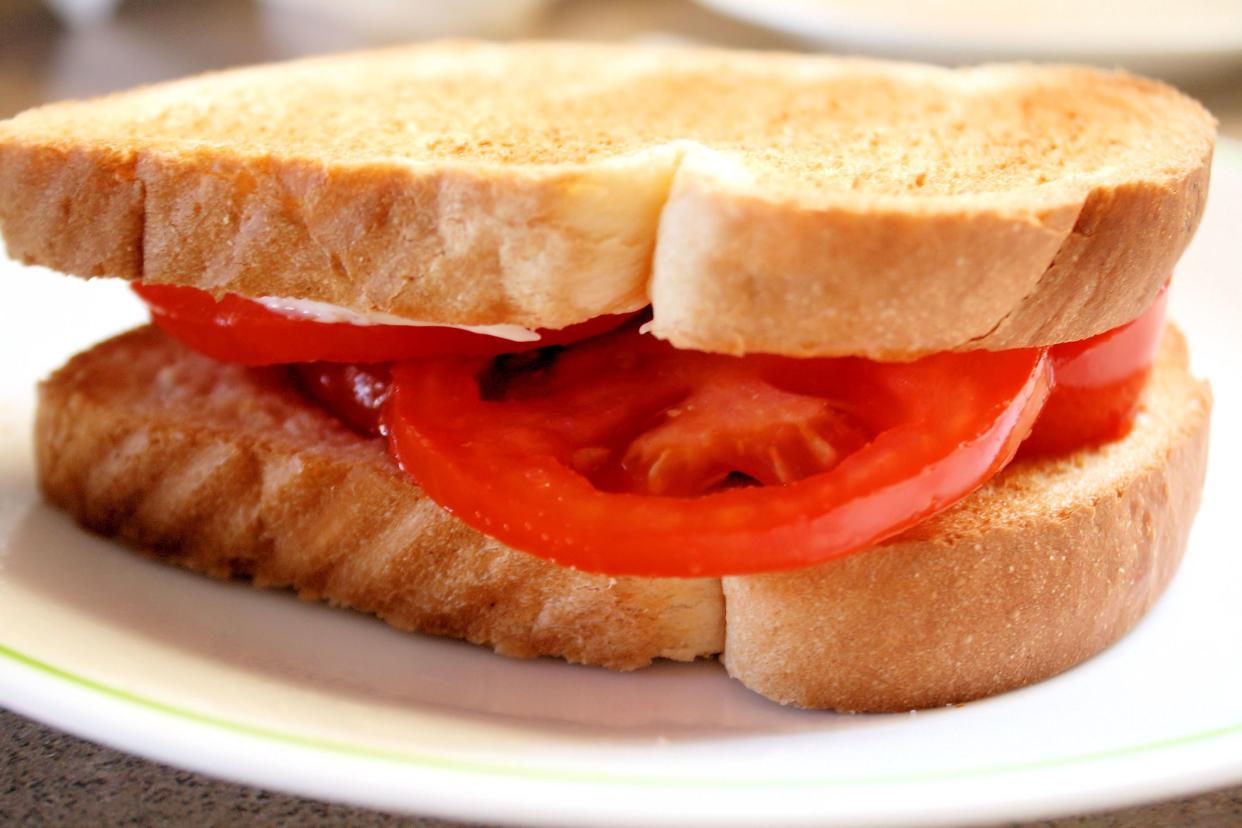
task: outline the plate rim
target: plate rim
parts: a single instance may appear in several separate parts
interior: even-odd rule
[[[306,735],[237,721],[224,716],[192,710],[115,686],[48,663],[0,642],[0,658],[76,687],[142,709],[233,734],[256,738],[286,746],[313,750],[334,755],[437,770],[560,782],[598,784],[632,787],[687,788],[705,789],[743,786],[755,788],[828,787],[912,784],[1004,776],[1033,771],[1064,768],[1101,761],[1147,756],[1166,750],[1242,735],[1242,720],[1230,724],[1155,740],[1106,749],[992,766],[964,767],[928,773],[905,773],[873,776],[764,778],[751,776],[734,778],[627,774],[553,768],[539,768],[415,753]]]
[[[1074,785],[1073,766],[1045,767],[990,776],[997,783],[990,797],[978,798],[977,780],[963,777],[881,784],[763,788],[752,784],[738,790],[746,796],[732,809],[700,806],[714,800],[684,796],[687,791],[706,788],[612,785],[552,778],[485,776],[462,769],[406,766],[368,756],[332,754],[303,744],[268,741],[260,735],[215,728],[205,721],[172,717],[166,710],[145,708],[67,681],[56,682],[48,694],[47,679],[28,665],[0,658],[0,689],[10,710],[118,750],[239,784],[283,792],[320,801],[335,801],[383,812],[501,824],[564,826],[644,824],[678,826],[751,826],[761,813],[766,824],[788,826],[843,824],[874,828],[923,825],[990,825],[999,822],[1048,818],[1141,805],[1235,784],[1242,776],[1242,752],[1236,749],[1238,734],[1220,734],[1208,743],[1219,749],[1206,755],[1195,751],[1171,770],[1158,751],[1112,760],[1129,763],[1111,785]],[[487,797],[477,796],[479,780],[493,784]],[[1043,782],[1058,788],[1055,800],[1047,798]],[[172,727],[143,728],[143,722],[170,722]],[[118,708],[130,714],[119,722],[111,716]],[[780,817],[768,810],[772,804],[784,805]],[[549,791],[559,796],[555,807],[548,806]],[[247,749],[255,744],[268,746],[268,752]],[[878,809],[873,804],[880,799],[893,805]],[[651,799],[630,796],[638,790]],[[771,799],[780,790],[785,799]]]

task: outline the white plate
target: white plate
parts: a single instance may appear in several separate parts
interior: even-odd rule
[[[958,64],[1017,59],[1084,62],[1108,67],[1121,66],[1137,72],[1173,79],[1191,79],[1242,64],[1242,4],[1234,0],[960,0],[771,0],[698,0],[716,11],[787,34],[824,48],[954,65]]]
[[[1236,233],[1242,213],[1242,152],[1231,146],[1220,153],[1207,218],[1175,281],[1174,312],[1190,330],[1198,369],[1213,377],[1218,398],[1209,485],[1186,564],[1166,597],[1130,637],[1078,669],[1034,687],[958,708],[903,715],[853,717],[782,709],[731,682],[716,663],[666,664],[628,675],[548,661],[515,662],[465,644],[398,633],[364,616],[302,603],[287,595],[222,584],[145,560],[81,532],[34,495],[27,435],[34,380],[69,353],[143,316],[123,288],[5,266],[0,322],[8,364],[0,388],[0,704],[66,730],[165,762],[271,788],[385,808],[473,820],[562,824],[937,824],[994,821],[1118,806],[1242,781],[1242,611],[1236,595],[1242,572],[1235,522],[1242,471],[1242,433],[1225,426],[1242,420],[1242,382],[1236,370],[1242,342]]]

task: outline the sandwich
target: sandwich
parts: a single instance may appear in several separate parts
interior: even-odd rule
[[[896,711],[959,703],[1029,684],[1069,669],[1117,641],[1151,608],[1177,569],[1199,499],[1206,460],[1210,389],[1189,373],[1184,337],[1164,318],[1174,265],[1203,214],[1215,126],[1203,107],[1165,85],[1126,74],[1071,66],[995,65],[956,69],[823,56],[581,44],[444,42],[227,71],[85,101],[51,104],[0,122],[0,225],[10,257],[80,276],[129,279],[153,321],[77,355],[41,385],[33,435],[44,496],[89,529],[179,566],[373,614],[401,629],[461,638],[514,657],[548,656],[625,671],[662,659],[719,658],[732,677],[781,704],[846,711]]]

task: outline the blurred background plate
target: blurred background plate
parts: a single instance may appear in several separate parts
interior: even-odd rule
[[[551,0],[454,0],[448,3],[401,0],[368,0],[349,2],[338,0],[260,0],[263,22],[274,48],[285,51],[316,51],[398,43],[419,39],[468,35],[493,38],[511,36],[524,32],[549,4]]]
[[[1111,67],[1121,66],[1135,72],[1176,80],[1195,78],[1242,64],[1242,2],[1235,0],[979,0],[772,0],[698,0],[702,5],[826,48],[897,58],[954,64],[1016,59],[1081,62]]]

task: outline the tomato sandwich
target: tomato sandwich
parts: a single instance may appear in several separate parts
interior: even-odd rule
[[[41,385],[34,440],[45,496],[88,528],[179,566],[369,612],[400,628],[466,639],[514,657],[550,656],[617,669],[718,655],[730,675],[778,703],[850,711],[890,711],[959,703],[1021,686],[1069,669],[1121,638],[1157,599],[1177,569],[1199,498],[1206,459],[1210,391],[1189,373],[1184,338],[1164,318],[1175,263],[1196,229],[1205,200],[1215,123],[1202,107],[1166,86],[1122,73],[1067,66],[1000,65],[955,69],[855,59],[670,47],[446,42],[237,70],[32,110],[0,123],[0,220],[9,256],[81,276],[127,278],[153,320],[75,357]]]

